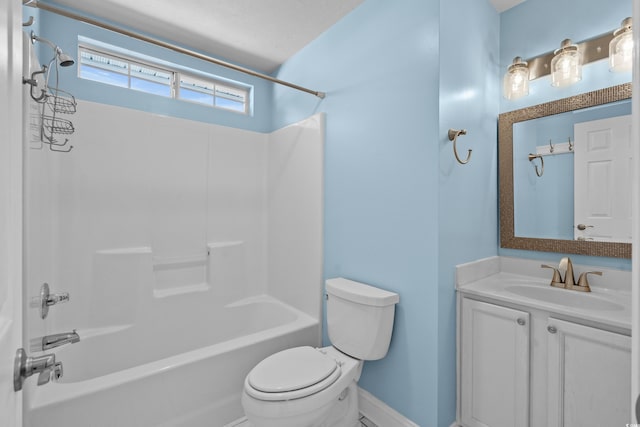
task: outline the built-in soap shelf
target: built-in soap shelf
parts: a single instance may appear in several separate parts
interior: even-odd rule
[[[162,298],[196,292],[205,292],[211,288],[206,280],[207,274],[208,254],[208,253],[176,257],[153,257],[154,286],[153,295],[156,298]]]
[[[149,284],[144,287],[151,290],[153,298],[163,298],[208,291],[214,286],[225,286],[235,287],[241,285],[236,283],[234,270],[240,265],[244,264],[244,241],[239,241],[209,242],[203,252],[180,256],[155,256],[151,247],[136,247],[101,250],[96,252],[97,260],[102,277],[116,275],[120,272],[128,278],[138,277],[144,282]],[[124,278],[110,277],[109,283],[122,283]]]
[[[208,256],[208,252],[203,254],[181,257],[153,257],[153,271],[159,271],[193,267],[206,265]]]
[[[163,289],[153,289],[153,296],[156,298],[165,298],[175,296],[200,292],[205,292],[209,290],[210,286],[206,283],[195,283],[197,284],[187,285],[181,286]]]

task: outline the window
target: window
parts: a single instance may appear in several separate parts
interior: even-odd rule
[[[198,77],[175,69],[171,69],[147,62],[139,61],[85,46],[80,46],[78,74],[80,78],[166,97],[237,112],[244,114],[249,114],[249,99],[250,87],[239,84],[235,85],[215,76],[207,77]]]
[[[246,97],[247,91],[227,85],[206,80],[184,74],[180,74],[178,99],[194,102],[216,107],[240,112],[244,112],[246,107]]]

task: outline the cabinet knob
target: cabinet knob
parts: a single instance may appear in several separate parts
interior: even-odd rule
[[[548,326],[547,328],[548,332],[553,334],[557,333],[557,328],[553,326]]]
[[[522,318],[518,318],[517,320],[517,324],[522,326],[526,324],[526,320]]]

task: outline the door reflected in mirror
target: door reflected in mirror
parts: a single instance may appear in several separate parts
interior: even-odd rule
[[[631,243],[630,161],[631,113],[631,101],[628,99],[607,104],[519,122],[513,124],[514,227],[516,236],[553,239],[610,241]],[[528,160],[531,154],[543,157],[544,169],[535,169],[541,163]]]
[[[619,85],[501,114],[499,118],[499,133],[500,247],[508,248],[626,258],[631,258],[630,230],[631,134],[630,116],[631,112],[631,83]]]

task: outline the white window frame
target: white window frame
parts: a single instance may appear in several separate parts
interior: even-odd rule
[[[199,76],[191,73],[180,72],[175,75],[175,98],[183,101],[195,103],[201,105],[205,105],[220,109],[248,114],[249,102],[249,89],[240,87],[230,84],[225,81],[216,80]],[[184,89],[200,92],[210,95],[212,98],[212,105],[201,103],[196,101],[192,101],[181,97],[182,83],[183,77],[192,80],[198,81],[203,83],[207,86],[211,86],[211,91],[207,90],[189,89],[188,87],[184,87]],[[245,109],[241,111],[236,109],[216,105],[216,99],[219,98],[226,99],[237,102],[241,102]],[[218,88],[223,88],[235,91],[241,92],[243,95],[241,99],[235,98],[231,95],[220,94]]]
[[[81,77],[83,63],[81,59],[83,52],[87,52],[118,61],[127,63],[127,79],[128,85],[126,89],[137,90],[131,87],[131,66],[139,66],[171,75],[169,84],[170,94],[167,98],[175,99],[193,104],[246,115],[250,115],[251,109],[251,100],[253,87],[205,73],[193,72],[187,72],[149,61],[126,55],[83,43],[78,43],[78,78],[103,84],[110,84]],[[212,105],[181,98],[180,93],[182,76],[203,82],[211,86]],[[229,99],[233,101],[242,102],[243,110],[234,109],[216,105],[216,98]],[[217,94],[216,88],[223,87],[244,94],[239,98]],[[157,95],[149,92],[141,91],[153,95]],[[124,86],[112,85],[119,88]],[[152,82],[152,79],[145,79]],[[102,68],[98,66],[94,68]]]

